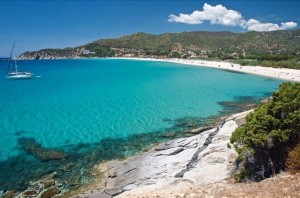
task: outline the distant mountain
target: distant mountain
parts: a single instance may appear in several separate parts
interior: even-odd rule
[[[157,35],[149,34],[140,32],[114,39],[102,39],[89,43],[85,45],[72,48],[58,49],[43,49],[38,51],[26,52],[19,56],[20,59],[53,59],[70,58],[93,57],[145,57],[168,58],[210,58],[227,59],[250,58],[255,58],[265,56],[282,59],[282,57],[300,57],[300,29],[297,30],[291,30],[267,32],[249,32],[243,33],[221,32],[206,32],[198,31],[194,32],[168,33]]]
[[[9,57],[0,57],[0,60],[5,60],[9,59]]]

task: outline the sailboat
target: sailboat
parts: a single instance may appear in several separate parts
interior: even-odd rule
[[[18,71],[17,58],[15,57],[13,57],[14,49],[15,44],[13,44],[12,49],[10,55],[9,62],[7,68],[6,78],[10,80],[14,80],[31,79],[32,77],[32,73],[30,72],[22,72]]]

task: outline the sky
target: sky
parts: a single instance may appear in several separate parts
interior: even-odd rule
[[[162,34],[167,32],[171,33],[187,31],[229,31],[236,32],[259,31],[271,31],[300,28],[300,1],[296,0],[273,0],[221,0],[217,1],[205,0],[99,0],[0,0],[0,57],[4,57],[8,56],[13,42],[16,42],[16,50],[18,55],[23,52],[47,48],[61,48],[79,46],[103,38],[115,38],[137,32],[144,32],[152,34]]]

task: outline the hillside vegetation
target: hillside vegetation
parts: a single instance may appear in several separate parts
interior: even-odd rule
[[[255,111],[246,117],[246,124],[238,128],[233,134],[231,138],[231,142],[234,146],[239,155],[237,162],[238,169],[235,173],[235,177],[238,181],[259,180],[269,177],[283,170],[288,170],[294,173],[300,171],[300,88],[300,83],[294,83],[282,83],[277,91],[273,93],[271,101],[265,104],[260,105]]]
[[[57,49],[45,49],[33,52],[26,52],[19,56],[22,59],[42,59],[65,58],[96,57],[143,57],[166,58],[212,59],[231,60],[244,65],[253,65],[274,66],[294,68],[300,68],[300,29],[298,30],[291,30],[267,32],[249,32],[243,33],[221,32],[194,32],[168,33],[157,35],[142,33],[137,33],[114,39],[101,39],[85,45],[73,48]]]

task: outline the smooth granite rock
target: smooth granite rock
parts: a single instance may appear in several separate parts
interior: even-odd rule
[[[121,189],[107,189],[103,191],[105,192],[105,193],[111,196],[116,196],[122,193],[123,192],[125,191]]]
[[[234,149],[227,148],[227,144],[233,131],[238,127],[234,120],[239,117],[248,114],[249,112],[229,118],[217,128],[211,128],[196,135],[191,137],[176,139],[160,144],[146,152],[127,159],[123,161],[115,160],[103,164],[104,170],[106,177],[106,187],[101,191],[91,193],[89,192],[85,193],[83,197],[101,197],[105,193],[110,196],[123,197],[130,197],[130,194],[139,191],[149,189],[153,190],[163,188],[169,185],[175,185],[180,182],[186,182],[190,183],[197,182],[207,184],[223,180],[229,177],[231,171],[228,164],[232,164],[235,152]],[[180,177],[175,177],[180,173]],[[198,128],[197,130],[203,130]]]
[[[205,127],[201,127],[194,129],[185,131],[187,132],[185,133],[198,134],[205,131],[209,130],[213,128],[212,126],[203,126]]]

